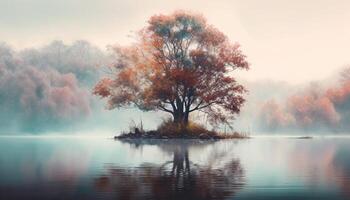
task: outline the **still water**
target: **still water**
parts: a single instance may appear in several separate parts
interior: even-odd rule
[[[350,199],[350,138],[323,138],[301,139],[270,137],[266,138],[255,138],[243,140],[230,140],[214,142],[201,142],[189,140],[163,141],[122,142],[111,139],[103,138],[25,137],[0,137],[0,199],[8,200],[15,199],[148,199],[291,199]]]

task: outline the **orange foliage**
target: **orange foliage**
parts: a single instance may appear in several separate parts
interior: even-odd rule
[[[238,112],[244,102],[243,94],[246,90],[227,74],[234,69],[248,69],[248,64],[245,57],[240,50],[238,44],[231,44],[223,33],[207,23],[203,16],[181,11],[178,11],[170,15],[156,15],[150,18],[148,25],[138,33],[139,39],[136,43],[128,47],[113,47],[117,57],[113,67],[115,74],[109,79],[104,79],[96,85],[94,93],[108,99],[110,108],[118,107],[133,104],[144,110],[161,110],[172,114],[175,121],[187,123],[189,113],[199,110],[206,112],[213,122],[225,122]]]
[[[105,79],[100,80],[98,84],[95,87],[93,93],[96,95],[100,95],[102,97],[107,97],[111,95],[110,91],[110,87],[111,87],[113,82],[112,80],[108,78],[103,78]]]

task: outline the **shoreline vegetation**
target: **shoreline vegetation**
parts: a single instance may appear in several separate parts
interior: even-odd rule
[[[203,126],[193,122],[189,122],[189,124],[185,126],[181,124],[177,124],[170,121],[165,121],[155,130],[151,130],[147,131],[143,130],[142,122],[140,125],[134,125],[130,127],[130,131],[126,132],[123,132],[119,135],[114,137],[114,139],[194,139],[209,140],[232,139],[246,139],[250,138],[250,133],[240,133],[235,131],[223,133],[212,130],[208,130]]]

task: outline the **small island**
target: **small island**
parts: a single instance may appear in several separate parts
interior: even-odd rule
[[[211,130],[207,130],[205,127],[193,122],[190,122],[185,126],[174,123],[171,120],[163,122],[156,130],[147,131],[143,130],[142,125],[138,126],[132,127],[130,131],[126,132],[114,137],[114,139],[195,139],[208,140],[231,139],[245,139],[250,138],[249,134],[247,133],[229,132],[231,133],[223,133]]]
[[[245,101],[244,95],[247,90],[233,78],[232,72],[238,69],[249,70],[249,64],[238,43],[231,43],[226,35],[212,25],[208,24],[202,15],[183,11],[177,11],[169,15],[154,15],[148,21],[148,25],[138,32],[136,42],[129,46],[114,46],[112,49],[115,54],[115,60],[109,68],[108,76],[99,81],[95,87],[93,93],[108,100],[107,108],[111,109],[132,106],[144,111],[160,111],[170,114],[172,120],[161,124],[157,130],[151,131],[144,131],[136,127],[134,130],[116,137],[117,139],[134,138],[176,138],[209,139],[245,138],[249,136],[235,132],[228,134],[224,134],[214,131],[210,131],[205,127],[190,121],[191,114],[195,112],[203,115],[212,128],[224,125],[232,128],[232,121],[240,111]]]

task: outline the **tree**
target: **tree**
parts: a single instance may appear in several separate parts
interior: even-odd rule
[[[231,44],[226,36],[217,29],[207,23],[203,16],[182,11],[178,11],[170,15],[156,15],[151,17],[147,26],[138,33],[136,43],[127,47],[116,46],[112,48],[116,55],[116,59],[111,68],[111,76],[101,80],[94,88],[94,94],[108,99],[108,109],[133,105],[143,110],[160,110],[171,114],[175,123],[179,123],[187,125],[190,113],[197,111],[201,111],[207,114],[208,118],[212,123],[226,122],[239,112],[245,100],[242,96],[246,90],[229,73],[236,69],[248,69],[249,65],[238,44]]]

